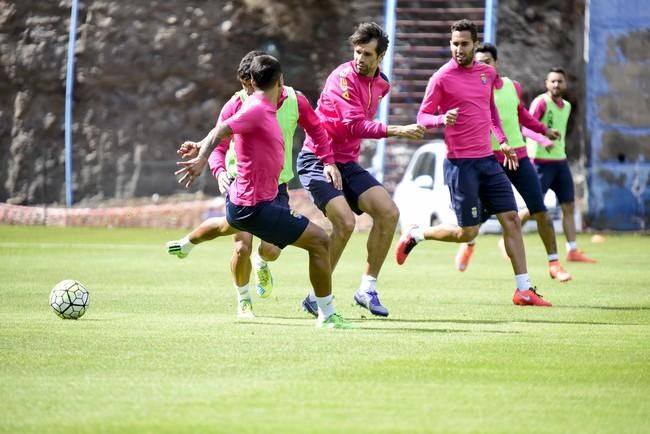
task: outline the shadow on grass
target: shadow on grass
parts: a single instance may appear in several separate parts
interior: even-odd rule
[[[391,319],[387,321],[395,322],[416,323],[448,323],[471,324],[491,324],[495,325],[500,324],[527,323],[552,324],[588,325],[607,325],[626,326],[643,325],[638,323],[599,322],[597,321],[574,321],[552,320],[524,319],[500,320],[476,320],[454,319],[432,319],[428,320],[418,319]]]
[[[362,326],[367,321],[363,320],[353,320],[349,320],[357,325],[354,330],[389,332],[403,332],[426,333],[463,333],[468,334],[477,333],[500,334],[518,334],[522,332],[516,331],[490,330],[449,329],[447,328],[435,329],[419,327],[384,327]],[[256,325],[288,327],[305,327],[314,328],[314,324],[311,320],[307,323],[279,323],[258,321],[242,320],[237,324],[246,325]],[[257,317],[261,319],[263,318],[289,320],[297,320],[297,318],[279,317]],[[391,322],[389,319],[387,322]]]

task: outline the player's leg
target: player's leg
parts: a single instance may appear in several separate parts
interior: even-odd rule
[[[356,222],[355,216],[344,196],[340,195],[329,200],[324,208],[324,212],[332,225],[332,232],[330,236],[331,241],[330,248],[330,261],[332,265],[332,271],[334,270],[354,230]]]
[[[408,255],[419,242],[426,240],[461,243],[468,243],[474,240],[478,234],[482,207],[479,200],[479,181],[478,174],[473,166],[473,159],[453,159],[444,161],[445,182],[450,190],[452,206],[457,217],[458,225],[448,224],[441,224],[426,228],[414,227],[401,237],[395,251],[396,260],[399,265],[404,263]]]
[[[240,232],[234,235],[234,249],[231,258],[230,264],[238,299],[238,311],[237,316],[240,318],[253,318],[254,316],[251,296],[249,289],[250,276],[252,267],[250,261],[253,237],[250,233],[244,232]]]
[[[168,254],[176,256],[181,259],[187,257],[194,246],[203,242],[219,237],[233,234],[239,231],[230,225],[225,217],[217,217],[207,219],[187,235],[179,240],[174,240],[167,243]]]
[[[503,229],[504,245],[511,262],[514,274],[516,289],[513,298],[513,303],[520,305],[551,306],[549,302],[545,301],[536,291],[530,280],[527,270],[526,257],[520,219],[517,212],[517,207],[511,183],[495,158],[481,159],[476,168],[481,174],[481,182],[479,192],[480,200],[490,214],[495,214]]]
[[[259,296],[263,298],[267,298],[272,294],[274,281],[268,262],[275,261],[281,253],[281,249],[272,244],[262,240],[257,250],[253,255],[252,260],[256,278],[256,289]],[[278,186],[278,194],[275,199],[274,202],[284,207],[289,208],[289,198],[287,184],[283,183]]]
[[[373,218],[373,224],[367,240],[367,254],[365,271],[362,276],[360,285],[354,296],[356,303],[369,310],[373,315],[388,316],[388,309],[381,304],[377,291],[377,279],[391,245],[399,217],[399,210],[384,187],[380,185],[370,174],[365,171],[352,179],[357,188],[363,188],[364,184],[370,187],[358,196],[358,208],[362,211],[367,213]]]
[[[545,205],[540,182],[535,168],[527,157],[519,160],[519,167],[515,170],[505,169],[505,173],[522,197],[531,216],[536,222],[537,226],[537,230],[546,250],[549,268],[549,273],[552,278],[561,282],[565,282],[571,280],[571,275],[565,271],[559,261],[555,231],[549,214]]]
[[[595,263],[596,261],[586,256],[583,252],[578,249],[577,244],[575,221],[575,195],[573,179],[568,162],[565,160],[552,165],[556,167],[556,174],[550,188],[555,192],[562,211],[562,222],[567,242],[567,260],[574,262]]]

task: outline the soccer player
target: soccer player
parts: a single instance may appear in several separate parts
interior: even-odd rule
[[[516,171],[506,167],[504,171],[524,200],[530,213],[537,223],[538,232],[547,252],[550,277],[564,283],[571,279],[571,275],[565,271],[559,261],[554,227],[544,202],[544,198],[536,171],[527,154],[526,144],[522,135],[521,125],[539,134],[543,134],[552,139],[559,139],[559,132],[544,125],[530,115],[522,100],[522,89],[519,83],[509,78],[498,75],[498,54],[496,46],[486,42],[477,47],[475,58],[477,62],[494,67],[497,72],[497,76],[494,86],[494,97],[495,103],[508,145],[516,152],[519,165]],[[456,257],[456,266],[461,272],[466,269],[474,248],[475,240],[461,244]],[[506,159],[496,139],[492,135],[492,149],[498,161],[502,163]]]
[[[277,201],[285,207],[289,207],[287,183],[293,178],[292,159],[293,135],[298,124],[310,133],[321,146],[330,146],[330,140],[305,96],[290,87],[284,86],[279,100],[277,115],[285,143],[284,158],[284,166],[280,174]],[[234,235],[235,246],[230,264],[238,299],[238,316],[244,318],[254,317],[249,287],[251,269],[252,235],[246,232],[240,232]],[[209,165],[212,173],[218,181],[220,191],[225,194],[231,182],[236,176],[236,155],[234,151],[234,143],[227,138],[219,143],[210,156]],[[262,51],[251,51],[243,57],[238,68],[238,77],[242,87],[224,106],[219,116],[220,122],[228,119],[241,109],[244,102],[253,92],[250,76],[250,65],[255,56],[267,54]],[[273,287],[273,278],[267,262],[277,259],[281,251],[278,247],[262,240],[253,260],[257,283],[256,287],[258,294],[265,299],[271,294]],[[168,252],[180,258],[187,257],[195,245],[214,238],[219,233],[218,222],[208,219],[186,237],[167,243]],[[178,152],[183,158],[195,157],[198,152],[199,143],[189,141],[182,144]],[[326,174],[337,188],[341,188],[340,174],[335,166],[326,166]]]
[[[533,158],[540,180],[543,194],[547,192],[549,188],[555,192],[562,211],[562,221],[564,233],[567,241],[567,261],[592,263],[597,262],[588,257],[578,249],[576,241],[574,185],[565,150],[566,142],[566,131],[571,109],[570,103],[562,98],[566,90],[567,84],[566,72],[561,68],[553,68],[548,72],[545,82],[547,92],[536,97],[531,104],[530,111],[533,117],[540,120],[547,127],[559,130],[561,137],[553,141],[553,145],[546,147],[531,139],[527,140],[529,155]],[[523,213],[524,220],[530,217],[530,213]]]
[[[452,58],[430,78],[418,115],[418,123],[427,127],[445,127],[444,135],[447,148],[447,158],[444,163],[445,180],[450,190],[452,202],[459,225],[443,224],[426,228],[415,227],[401,237],[396,249],[396,261],[402,265],[411,251],[422,239],[452,242],[469,242],[476,237],[481,223],[488,215],[495,214],[503,229],[505,246],[513,267],[516,285],[513,302],[518,305],[552,306],[535,291],[527,272],[521,225],[511,184],[493,153],[490,138],[490,128],[494,133],[504,154],[504,165],[512,170],[517,168],[517,154],[507,144],[494,103],[493,90],[497,75],[494,68],[474,61],[474,54],[477,44],[477,27],[472,21],[460,20],[452,24],[450,45]]]
[[[226,236],[241,231],[248,232],[282,249],[291,244],[308,251],[310,280],[316,295],[318,307],[317,327],[350,328],[351,324],[335,312],[331,292],[331,270],[329,258],[329,238],[324,230],[307,219],[275,201],[278,194],[278,181],[284,161],[284,142],[276,113],[283,86],[280,63],[273,56],[263,55],[254,58],[250,68],[252,85],[255,92],[247,98],[242,107],[235,115],[218,123],[217,127],[201,142],[198,157],[176,163],[183,167],[174,173],[180,177],[179,182],[189,187],[202,172],[208,162],[208,156],[217,143],[234,134],[237,163],[237,176],[230,185],[226,203],[226,216],[213,219],[217,230],[216,236]]]
[[[354,51],[354,59],[339,66],[329,75],[319,99],[316,111],[332,140],[332,152],[318,146],[313,137],[308,134],[297,160],[297,170],[301,183],[310,193],[316,205],[327,217],[332,224],[330,255],[332,270],[336,266],[355,226],[355,214],[369,213],[373,220],[373,225],[368,237],[366,265],[359,288],[354,295],[355,302],[377,316],[388,316],[389,310],[380,302],[376,287],[379,273],[389,249],[399,216],[399,211],[385,188],[368,172],[358,164],[361,138],[399,137],[417,139],[423,136],[424,128],[415,124],[404,126],[386,125],[373,120],[381,99],[389,92],[390,86],[379,67],[389,43],[388,35],[375,23],[361,23],[349,39]],[[341,173],[343,189],[338,189],[324,176],[323,167],[329,164],[335,164]],[[310,293],[303,302],[303,309],[312,314],[316,314],[314,293]]]

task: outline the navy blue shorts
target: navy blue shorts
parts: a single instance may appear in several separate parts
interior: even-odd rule
[[[289,204],[289,200],[288,187],[287,183],[283,183],[278,185],[278,194],[274,200],[275,203],[281,206],[288,208],[290,208]]]
[[[272,201],[258,203],[252,206],[241,206],[231,203],[226,195],[226,219],[231,226],[241,231],[250,233],[265,241],[275,245],[282,249],[288,245],[293,243],[302,235],[309,223],[308,219],[292,210],[288,206],[284,206],[279,203],[282,199],[277,198]]]
[[[464,227],[474,226],[486,221],[490,215],[511,211],[518,211],[511,184],[499,163],[493,155],[482,158],[468,158],[446,159],[444,163],[444,169],[445,181],[450,190],[452,205],[456,214],[459,226]]]
[[[519,167],[515,170],[511,170],[504,166],[504,171],[514,186],[522,197],[531,215],[541,212],[547,211],[544,201],[544,196],[542,192],[540,183],[536,169],[528,157],[519,159]]]
[[[351,209],[358,215],[364,214],[358,203],[360,195],[374,186],[383,186],[371,174],[355,162],[343,163],[336,163],[342,178],[343,191],[336,189],[325,177],[323,172],[324,164],[316,155],[303,149],[298,155],[296,166],[300,181],[303,186],[311,195],[316,206],[325,214],[326,205],[334,198],[343,195]]]
[[[535,163],[540,182],[543,195],[550,189],[556,194],[558,202],[561,204],[574,202],[575,198],[573,180],[569,165],[567,160],[559,160],[561,161],[549,163]]]

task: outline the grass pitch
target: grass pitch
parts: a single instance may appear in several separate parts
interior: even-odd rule
[[[167,256],[163,242],[183,235],[181,231],[155,231],[0,227],[0,432],[15,433],[79,432],[138,433],[276,432],[280,433],[569,432],[637,433],[650,431],[650,237],[609,235],[605,244],[591,244],[585,235],[578,242],[599,264],[565,264],[575,280],[563,285],[548,279],[541,240],[535,235],[526,236],[530,275],[542,294],[556,305],[552,308],[515,307],[510,301],[514,288],[510,267],[496,252],[496,237],[482,236],[467,272],[459,273],[452,267],[456,245],[428,242],[417,247],[403,268],[395,265],[391,252],[379,281],[380,295],[392,314],[388,319],[375,319],[351,303],[364,263],[366,233],[354,235],[333,277],[338,310],[358,324],[356,331],[315,330],[313,320],[298,308],[308,286],[306,253],[290,246],[272,266],[276,287],[268,300],[253,299],[257,319],[237,322],[235,293],[229,276],[230,239],[222,239],[197,247],[185,261]],[[48,307],[49,288],[66,277],[82,281],[92,294],[89,312],[79,321],[60,320]]]

